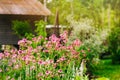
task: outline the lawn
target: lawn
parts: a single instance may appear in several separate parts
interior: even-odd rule
[[[101,60],[99,65],[98,65],[96,70],[95,70],[93,74],[96,76],[101,77],[105,77],[110,79],[111,80],[120,80],[120,65],[114,65],[112,64],[110,59],[106,59],[108,60]],[[102,80],[104,80],[103,78]]]

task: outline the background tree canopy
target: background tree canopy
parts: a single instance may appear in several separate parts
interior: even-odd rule
[[[116,23],[118,24],[120,20],[119,18],[120,16],[120,10],[119,12],[120,8],[120,0],[52,0],[51,2],[47,3],[47,7],[51,10],[52,14],[53,15],[48,18],[48,23],[53,24],[55,18],[55,14],[57,9],[59,10],[60,24],[67,25],[68,25],[67,19],[66,19],[68,15],[72,14],[73,15],[75,20],[77,21],[81,19],[82,18],[87,18],[85,17],[92,19],[95,27],[99,27],[99,28],[101,27],[102,28],[106,26],[112,26],[112,24]]]

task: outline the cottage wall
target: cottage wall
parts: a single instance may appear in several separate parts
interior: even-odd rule
[[[19,20],[23,21],[26,20],[30,22],[33,29],[34,29],[34,21],[39,20],[42,18],[39,16],[35,16],[31,15],[33,16],[27,15],[0,15],[0,44],[17,44],[17,43],[19,39],[17,35],[16,36],[12,30],[12,26],[11,28],[12,22],[14,20]]]

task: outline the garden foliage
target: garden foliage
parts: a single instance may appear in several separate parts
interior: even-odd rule
[[[26,21],[20,21],[16,20],[16,21],[11,22],[13,23],[12,28],[16,35],[17,35],[21,38],[25,37],[26,33],[28,34],[33,32],[32,31],[30,24]]]
[[[118,64],[119,63],[120,65],[120,27],[113,27],[111,30],[111,32],[109,36],[109,40],[108,38],[109,42],[109,46],[108,44],[109,48],[110,53],[111,51],[112,57],[112,61],[113,63],[117,63]]]
[[[35,37],[30,40],[25,39],[25,38],[19,41],[18,44],[20,47],[20,49],[18,50],[14,49],[3,52],[5,53],[0,53],[0,78],[4,80],[12,79],[31,80],[77,80],[76,76],[80,76],[78,77],[81,78],[79,72],[80,74],[80,70],[81,60],[82,60],[81,55],[85,55],[86,54],[82,52],[82,49],[80,52],[79,48],[82,44],[80,40],[78,39],[74,40],[71,44],[67,44],[67,40],[68,40],[67,36],[67,32],[65,32],[59,36],[61,37],[59,38],[57,38],[54,34],[47,39],[41,36]],[[41,39],[43,42],[43,38],[44,40],[43,44],[41,44]],[[83,75],[82,78],[84,75],[83,73]]]

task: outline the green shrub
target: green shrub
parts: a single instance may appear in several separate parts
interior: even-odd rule
[[[15,33],[16,34],[21,38],[25,37],[25,34],[28,33],[32,33],[31,27],[29,23],[26,21],[20,21],[16,20],[12,22],[12,28]]]
[[[47,33],[46,35],[46,23],[45,22],[41,20],[42,21],[36,21],[35,24],[36,28],[35,31],[38,36],[40,35],[44,37],[46,37]]]
[[[111,29],[111,32],[109,36],[109,50],[112,54],[112,62],[115,63],[120,63],[120,27],[115,27]]]

